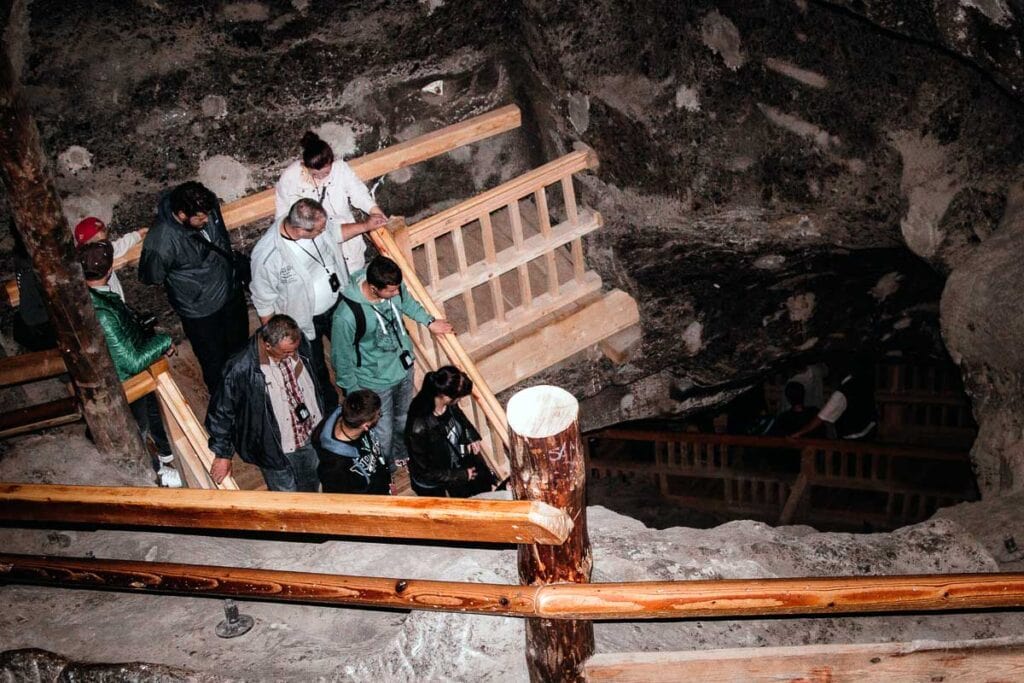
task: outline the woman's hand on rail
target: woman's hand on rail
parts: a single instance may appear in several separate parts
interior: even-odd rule
[[[468,447],[471,453],[478,455],[482,452],[482,441],[476,441],[469,444],[468,443]]]
[[[466,469],[468,482],[475,479],[477,475],[477,467],[470,467]]]

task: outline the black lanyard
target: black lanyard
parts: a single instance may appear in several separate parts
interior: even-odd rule
[[[304,253],[317,263],[323,267],[326,273],[331,274],[331,271],[326,266],[326,261],[319,249],[314,239],[310,240],[313,244],[319,258],[315,257],[312,253],[307,251],[304,247],[302,247],[298,240],[291,239],[292,243]]]

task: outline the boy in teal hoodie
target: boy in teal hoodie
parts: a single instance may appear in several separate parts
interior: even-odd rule
[[[446,320],[433,318],[408,292],[402,281],[402,272],[395,262],[385,256],[376,256],[364,270],[354,273],[335,312],[332,323],[331,352],[336,382],[346,394],[357,389],[371,389],[381,398],[381,417],[377,429],[377,435],[391,471],[408,460],[402,435],[404,431],[409,406],[414,393],[413,378],[414,350],[402,320],[403,315],[426,327],[435,335],[451,333],[453,328]]]

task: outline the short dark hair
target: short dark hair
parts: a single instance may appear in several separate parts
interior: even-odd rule
[[[286,339],[293,341],[300,339],[302,334],[301,330],[293,318],[283,314],[275,314],[260,328],[259,332],[260,338],[272,347],[276,347],[280,342]]]
[[[320,138],[317,134],[312,131],[307,131],[301,139],[303,165],[310,169],[319,170],[333,163],[334,159],[334,154],[332,149],[329,144]]]
[[[316,200],[309,198],[299,198],[291,207],[287,215],[286,219],[289,225],[295,228],[305,231],[310,231],[314,229],[319,218],[327,219],[327,213],[321,204]]]
[[[398,265],[391,259],[381,255],[378,255],[372,259],[366,269],[366,280],[368,284],[378,289],[390,286],[400,286],[403,280],[402,272]]]
[[[805,401],[806,388],[801,382],[791,381],[785,385],[784,392],[786,398],[791,405],[803,405]]]
[[[174,188],[170,193],[169,202],[172,213],[183,213],[189,218],[201,213],[209,214],[217,208],[218,202],[216,195],[202,184],[195,181],[188,181]]]
[[[381,407],[381,399],[374,391],[367,389],[361,389],[347,393],[342,405],[341,418],[344,425],[350,428],[356,428],[372,420]]]

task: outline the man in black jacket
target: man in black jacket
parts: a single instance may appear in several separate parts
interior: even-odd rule
[[[178,186],[161,198],[155,223],[145,237],[139,264],[139,278],[145,284],[163,284],[171,304],[181,319],[184,332],[201,367],[205,384],[212,395],[218,385],[225,361],[244,344],[248,334],[248,315],[242,290],[235,273],[230,240],[215,195],[199,182],[190,181]]]
[[[311,368],[310,345],[294,320],[286,315],[274,315],[253,336],[246,347],[227,362],[222,381],[212,397],[205,423],[209,434],[209,447],[216,457],[211,469],[211,477],[218,483],[230,474],[233,455],[236,451],[243,460],[260,467],[270,491],[319,491],[319,481],[317,476],[318,456],[311,441],[314,429],[321,421],[324,409],[316,377]]]

